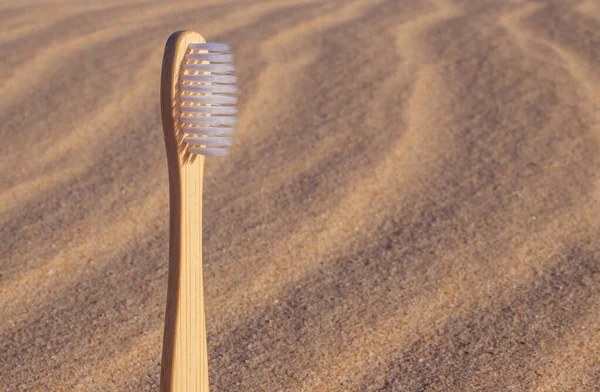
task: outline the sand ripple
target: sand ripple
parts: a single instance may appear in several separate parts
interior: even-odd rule
[[[234,45],[240,77],[240,127],[231,157],[208,161],[205,191],[205,270],[211,380],[214,391],[597,391],[600,383],[600,257],[598,225],[600,221],[600,4],[596,1],[397,0],[183,1],[30,1],[0,4],[0,48],[5,57],[0,67],[0,168],[0,391],[157,391],[167,275],[168,184],[158,105],[159,72],[164,41],[172,31],[187,28]]]

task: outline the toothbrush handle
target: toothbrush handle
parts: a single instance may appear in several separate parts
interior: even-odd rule
[[[169,172],[171,185],[170,206],[170,253],[166,319],[165,323],[161,377],[161,392],[209,392],[208,365],[202,274],[202,186],[204,157],[199,156],[180,162],[179,173]]]

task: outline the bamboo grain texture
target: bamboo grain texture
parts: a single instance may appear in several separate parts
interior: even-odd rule
[[[174,33],[167,42],[164,55],[161,82],[161,110],[167,155],[170,190],[170,229],[169,274],[161,372],[161,392],[209,392],[207,351],[202,274],[202,193],[204,156],[186,153],[182,135],[178,107],[180,67],[189,43],[206,42],[201,36],[194,32],[185,31]]]

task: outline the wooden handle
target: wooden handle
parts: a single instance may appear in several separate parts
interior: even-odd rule
[[[202,36],[194,32],[182,31],[173,34],[168,40],[165,49],[161,80],[161,111],[167,156],[170,188],[170,228],[169,273],[161,372],[161,392],[209,392],[207,350],[203,293],[202,266],[202,193],[204,156],[187,153],[179,120],[179,104],[180,67],[189,43],[205,42]]]

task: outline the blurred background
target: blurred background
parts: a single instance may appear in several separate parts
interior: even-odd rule
[[[600,147],[600,1],[402,0],[230,0],[150,1],[2,0],[0,4],[0,181],[0,391],[158,391],[168,260],[168,179],[159,109],[160,69],[164,44],[171,32],[184,29],[199,31],[207,40],[231,43],[236,59],[240,93],[240,116],[234,146],[228,158],[207,160],[204,211],[204,265],[211,391],[461,391],[598,391],[600,387]]]

